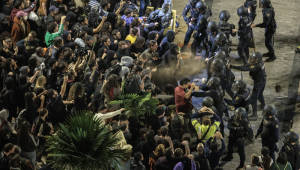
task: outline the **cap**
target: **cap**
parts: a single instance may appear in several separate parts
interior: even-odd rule
[[[28,13],[26,13],[23,11],[19,11],[18,13],[17,11],[16,17],[18,18],[26,16]]]
[[[57,12],[59,9],[52,5],[52,6],[49,7],[49,11],[52,12]]]
[[[96,38],[92,37],[94,36],[88,35],[85,37],[85,41],[94,40]]]

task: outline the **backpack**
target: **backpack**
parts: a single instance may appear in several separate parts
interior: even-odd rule
[[[122,66],[119,64],[116,65],[111,67],[110,67],[105,74],[104,77],[106,80],[110,75],[114,74],[118,76],[119,76],[120,71],[122,70]]]
[[[140,90],[140,88],[136,79],[133,74],[133,77],[129,78],[126,79],[124,83],[124,93],[127,94],[139,94]]]

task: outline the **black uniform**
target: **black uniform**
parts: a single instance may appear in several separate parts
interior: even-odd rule
[[[269,148],[270,152],[270,156],[272,157],[273,161],[275,161],[275,156],[274,151],[278,151],[276,144],[279,140],[279,122],[276,117],[273,116],[272,118],[263,118],[263,120],[262,120],[256,135],[257,137],[261,132],[262,142],[262,146],[265,146]]]
[[[250,8],[251,13],[253,18],[253,22],[255,20],[256,16],[257,1],[255,0],[246,0],[246,3],[245,1],[244,5],[246,8]]]
[[[248,113],[249,109],[249,105],[251,101],[250,94],[250,89],[248,88],[247,87],[246,91],[239,91],[233,96],[233,100],[229,100],[225,98],[224,99],[225,102],[229,105],[231,105],[235,107],[236,108],[241,107],[245,108]],[[246,115],[245,115],[245,116],[249,117]]]
[[[290,163],[293,169],[294,170],[299,170],[300,168],[300,147],[299,143],[295,143],[294,145],[288,144],[290,143],[285,143],[281,150],[281,151],[286,153],[288,162]]]
[[[271,6],[273,5],[269,5],[262,10],[263,16],[263,23],[257,24],[256,27],[265,28],[265,45],[269,52],[263,55],[270,58],[266,60],[268,62],[273,61],[277,58],[276,57],[274,53],[274,49],[273,47],[272,38],[273,36],[276,31],[277,25],[275,19],[275,12],[273,7]]]
[[[231,44],[230,39],[229,40],[230,35],[234,37],[236,36],[236,32],[234,33],[233,34],[232,30],[235,29],[235,25],[233,24],[231,24],[225,21],[220,21],[219,23],[219,27],[221,31],[221,32],[225,33],[225,34],[227,38],[227,43],[230,44]]]
[[[245,159],[245,139],[248,138],[253,138],[253,133],[250,122],[246,119],[242,117],[240,120],[234,120],[232,116],[231,118],[228,122],[228,128],[230,131],[230,133],[228,145],[228,157],[232,157],[233,152],[234,150],[234,146],[236,146],[237,145],[240,158],[240,165],[244,165]]]
[[[198,18],[197,23],[196,25],[192,25],[191,28],[197,31],[193,36],[194,38],[194,40],[191,47],[191,51],[193,56],[195,56],[196,55],[197,47],[199,47],[201,43],[202,42],[207,38],[207,34],[206,31],[209,19],[212,14],[210,10],[211,9],[206,9],[204,13],[200,13]],[[208,49],[207,48],[204,42],[203,44],[204,48]]]
[[[247,60],[249,57],[249,50],[248,46],[251,38],[251,25],[253,20],[251,12],[250,14],[249,12],[248,16],[242,16],[238,24],[239,25],[238,34],[239,41],[238,48],[238,53],[240,57],[243,61],[246,66],[248,64]]]
[[[263,106],[265,103],[263,92],[265,87],[266,81],[265,66],[266,65],[262,62],[256,64],[249,67],[239,66],[235,66],[231,65],[230,67],[238,70],[245,71],[250,71],[250,75],[254,81],[254,85],[251,98],[251,102],[253,110],[253,115],[257,116],[257,98]]]

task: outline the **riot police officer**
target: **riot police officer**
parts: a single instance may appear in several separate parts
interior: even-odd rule
[[[215,39],[215,42],[214,42],[217,47],[217,48],[216,52],[223,51],[226,53],[226,57],[229,58],[230,49],[227,44],[226,41],[226,36],[225,34],[221,32],[221,33],[218,34]]]
[[[226,91],[231,98],[234,98],[234,93],[232,89],[232,85],[235,79],[235,75],[234,75],[229,67],[230,62],[229,57],[229,56],[227,57],[224,51],[220,51],[216,53],[214,57],[216,59],[221,59],[223,62],[225,68],[224,73],[225,71],[225,86],[223,90],[225,90],[224,92],[223,94],[225,95],[225,91]]]
[[[189,24],[190,22],[194,25],[195,25],[199,16],[199,12],[200,11],[196,10],[196,5],[199,0],[189,0],[188,4],[186,6],[183,10],[183,11],[182,15],[184,20],[187,24],[188,25],[188,29],[185,36],[184,42],[184,46],[182,47],[181,51],[185,51],[186,48],[190,40],[192,34],[194,30]],[[187,13],[190,12],[191,16],[189,17],[187,17]]]
[[[214,102],[212,98],[208,96],[206,97],[202,100],[202,107],[207,107],[213,110],[214,112],[214,113],[218,114],[218,111],[214,105]]]
[[[193,36],[194,38],[194,40],[191,47],[192,58],[196,55],[197,47],[199,47],[202,42],[203,44],[204,47],[207,51],[207,47],[205,43],[204,44],[203,42],[207,37],[206,29],[207,29],[209,18],[211,16],[211,12],[207,7],[206,3],[202,1],[198,1],[196,5],[196,10],[198,10],[199,14],[199,16],[196,24],[194,26],[190,21],[189,26],[193,29],[197,31]]]
[[[221,32],[225,33],[226,37],[227,37],[226,42],[227,44],[231,44],[230,35],[234,37],[236,36],[236,32],[233,32],[234,28],[235,30],[235,25],[233,24],[231,24],[227,22],[230,18],[230,14],[227,10],[223,10],[220,14],[219,17],[220,21],[218,26],[221,31]]]
[[[250,9],[253,19],[253,21],[254,21],[256,17],[256,13],[257,1],[255,0],[246,0],[245,4],[244,2],[244,7],[248,8],[249,9]]]
[[[208,96],[212,98],[214,102],[213,102],[219,113],[218,115],[219,117],[223,117],[223,113],[225,110],[226,109],[223,101],[223,91],[220,85],[221,85],[221,80],[217,77],[211,77],[206,84],[201,86],[202,92],[194,92],[193,91],[192,96],[199,97],[204,97]],[[220,131],[223,135],[224,133],[224,127],[223,120],[221,120],[220,129]]]
[[[249,120],[257,120],[257,98],[261,104],[261,108],[264,108],[265,104],[263,93],[265,86],[266,82],[265,65],[263,61],[262,60],[262,54],[259,52],[254,52],[251,56],[251,67],[236,66],[230,65],[231,68],[237,69],[243,71],[250,71],[250,75],[254,81],[254,85],[251,97],[251,104],[253,109],[253,113],[249,118]]]
[[[289,131],[286,136],[284,140],[284,145],[281,150],[282,151],[286,153],[288,162],[291,164],[293,170],[299,170],[300,168],[300,146],[298,142],[299,138],[299,134],[293,131]]]
[[[216,51],[217,49],[217,47],[215,43],[216,37],[219,33],[220,31],[218,26],[216,22],[215,21],[211,21],[211,23],[210,21],[207,27],[207,33],[209,36],[208,42],[207,45],[208,51],[205,53],[208,54],[208,59],[211,58]]]
[[[233,32],[237,31],[238,33],[239,42],[238,47],[238,55],[241,57],[236,60],[240,61],[241,60],[243,61],[245,66],[248,66],[249,64],[247,60],[249,57],[249,47],[248,47],[251,37],[251,24],[253,20],[252,15],[244,6],[242,6],[238,8],[237,12],[238,16],[239,14],[240,20],[238,24],[239,26],[239,30],[234,29]]]
[[[234,114],[228,122],[228,128],[230,131],[230,133],[228,145],[228,152],[227,156],[222,159],[222,161],[230,161],[234,158],[233,157],[232,155],[234,150],[234,146],[238,146],[238,153],[240,157],[240,165],[236,168],[238,169],[243,168],[246,157],[245,156],[245,139],[248,138],[252,139],[253,137],[253,133],[250,122],[246,119],[244,117],[245,113],[246,115],[246,111],[244,108],[240,107],[236,109]]]
[[[278,152],[278,148],[277,148],[276,144],[279,140],[279,122],[275,116],[276,112],[276,110],[275,106],[271,105],[266,105],[263,110],[263,118],[260,125],[256,135],[255,134],[255,139],[257,138],[259,134],[261,134],[262,142],[262,146],[265,146],[269,148],[271,159],[272,157],[274,163],[275,159],[275,156],[274,151]]]
[[[267,48],[269,52],[262,55],[265,57],[270,57],[265,61],[267,62],[271,62],[275,60],[276,58],[272,42],[272,38],[274,34],[276,31],[277,26],[275,18],[275,13],[274,9],[271,4],[271,1],[269,0],[260,0],[259,8],[265,8],[262,10],[263,16],[263,23],[257,24],[256,25],[254,24],[251,25],[251,28],[259,27],[261,28],[265,28],[265,45]]]
[[[224,101],[229,105],[231,105],[235,107],[235,108],[242,107],[246,109],[247,113],[245,116],[248,118],[249,105],[251,100],[250,95],[250,90],[247,86],[246,82],[243,80],[238,80],[233,84],[232,88],[236,92],[231,100],[224,98]]]

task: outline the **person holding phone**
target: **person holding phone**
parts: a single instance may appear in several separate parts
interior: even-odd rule
[[[122,1],[120,1],[120,6],[118,10],[114,12],[108,12],[109,8],[110,10],[111,5],[109,0],[103,0],[101,3],[102,8],[99,11],[100,16],[99,17],[102,21],[103,17],[107,17],[107,20],[111,23],[115,23],[116,21],[116,19],[115,19],[120,12],[123,6],[126,2]]]

